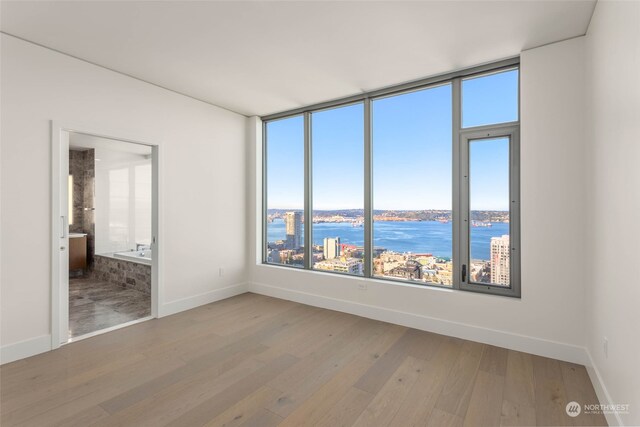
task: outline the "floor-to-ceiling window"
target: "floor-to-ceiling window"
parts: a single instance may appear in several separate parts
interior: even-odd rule
[[[312,232],[313,252],[313,269],[357,275],[364,275],[364,166],[362,161],[364,154],[364,113],[363,102],[311,113],[311,119],[312,199],[313,223]]]
[[[267,139],[264,150],[265,159],[268,166],[265,170],[265,193],[264,200],[266,220],[266,233],[265,260],[270,263],[304,267],[305,263],[304,238],[305,181],[304,124],[303,116],[299,115],[265,123],[265,132]]]
[[[451,286],[452,282],[453,230],[452,215],[452,85],[448,83],[429,88],[372,100],[372,167],[373,243],[373,276],[377,277]]]
[[[264,118],[264,262],[380,279],[513,296],[520,296],[519,241],[519,72],[517,59],[443,76]]]

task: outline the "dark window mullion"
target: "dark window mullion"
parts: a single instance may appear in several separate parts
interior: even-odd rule
[[[373,121],[371,105],[371,100],[367,97],[364,101],[364,196],[364,248],[365,252],[364,271],[364,277],[373,277],[373,221],[372,184],[373,180],[372,155],[372,132],[371,125]]]
[[[461,196],[464,192],[461,187],[464,183],[460,173],[462,164],[461,153],[461,79],[457,78],[452,81],[452,163],[452,219],[453,223],[452,250],[453,276],[452,285],[454,289],[460,289],[461,275],[462,265],[466,262],[461,251],[464,233],[462,225]]]
[[[313,216],[312,211],[312,162],[311,155],[312,151],[311,130],[311,113],[305,111],[304,116],[304,203],[304,269],[311,269],[313,264],[312,259],[313,253],[311,240],[312,241]]]

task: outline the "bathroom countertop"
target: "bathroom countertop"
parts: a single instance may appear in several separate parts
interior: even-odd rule
[[[69,238],[76,238],[83,237],[87,236],[87,233],[69,233]]]

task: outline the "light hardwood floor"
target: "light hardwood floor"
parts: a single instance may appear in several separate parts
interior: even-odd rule
[[[454,426],[539,425],[605,425],[605,417],[582,414],[574,419],[565,414],[565,405],[572,400],[582,403],[597,403],[595,393],[583,366],[481,344],[258,295],[245,294],[165,318],[154,320],[64,346],[58,350],[1,366],[1,426],[277,426]]]

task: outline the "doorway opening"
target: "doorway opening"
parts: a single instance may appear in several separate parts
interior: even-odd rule
[[[52,306],[53,324],[52,333],[53,347],[146,320],[157,316],[157,146],[144,144],[61,128],[54,129],[54,147],[53,196],[54,229],[53,296]]]

